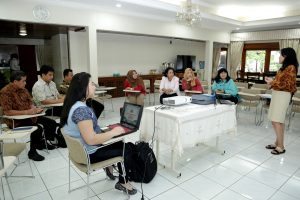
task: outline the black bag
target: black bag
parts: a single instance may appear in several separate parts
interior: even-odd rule
[[[126,154],[125,161],[127,165],[128,169],[126,170],[128,174],[127,174],[130,181],[148,183],[153,179],[157,172],[157,161],[153,151],[150,147],[148,143],[144,142],[139,142],[135,144],[131,143],[126,143],[125,150],[126,148]]]

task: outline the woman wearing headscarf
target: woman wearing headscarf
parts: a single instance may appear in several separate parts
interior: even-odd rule
[[[124,88],[127,90],[138,91],[140,92],[128,92],[126,93],[128,101],[131,103],[140,105],[144,105],[144,99],[146,92],[143,80],[142,79],[137,73],[136,70],[129,70],[127,74],[127,78],[124,83]]]

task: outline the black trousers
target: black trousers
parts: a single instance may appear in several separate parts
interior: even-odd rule
[[[101,103],[93,99],[87,99],[86,104],[93,109],[97,119],[99,118],[104,109],[104,105]]]
[[[235,103],[236,105],[238,102],[238,98],[235,96],[229,95],[231,96],[225,96],[219,95],[218,94],[217,99],[222,99],[231,101]]]
[[[160,97],[160,103],[163,104],[163,98],[174,97],[174,96],[178,96],[177,93],[169,94],[163,93]]]
[[[36,150],[38,145],[40,145],[44,143],[43,138],[42,131],[43,133],[43,128],[39,125],[36,123],[35,123],[30,119],[26,119],[22,120],[18,120],[18,127],[23,126],[37,126],[37,130],[31,133],[30,138],[30,151],[34,151]]]
[[[60,118],[62,110],[62,106],[56,106],[58,107],[54,107],[47,109],[45,113],[46,113],[46,116],[59,116]]]
[[[112,144],[99,149],[94,153],[92,154],[90,154],[90,160],[91,164],[105,160],[115,157],[119,156],[123,156],[123,147],[124,143],[122,142],[118,142],[113,144]],[[120,163],[117,164],[117,165],[119,173],[119,182],[121,183],[125,183],[124,180],[124,179],[122,176],[123,173],[122,168]],[[128,173],[128,168],[125,166],[128,166],[125,158],[124,164],[126,173],[127,175]],[[125,178],[126,182],[128,181],[128,178],[126,174]]]
[[[45,135],[47,140],[51,140],[53,141],[55,137],[55,135],[57,131],[56,129],[58,129],[59,132],[61,127],[61,126],[53,120],[46,117],[41,116],[41,117],[38,118],[37,123],[42,125],[43,126]]]

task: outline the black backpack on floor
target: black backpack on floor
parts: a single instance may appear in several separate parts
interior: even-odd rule
[[[157,172],[157,161],[152,149],[150,147],[148,143],[144,142],[139,142],[135,144],[131,143],[126,143],[125,150],[126,148],[126,154],[125,161],[127,165],[128,169],[125,171],[127,171],[129,180],[136,182],[139,182],[148,183],[153,179]]]

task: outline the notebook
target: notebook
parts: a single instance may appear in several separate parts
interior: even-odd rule
[[[125,101],[121,115],[120,123],[114,124],[108,126],[109,129],[112,129],[119,126],[120,127],[122,127],[125,131],[126,132],[122,134],[115,137],[117,137],[121,136],[135,132],[139,129],[141,119],[143,110],[143,106],[126,102]]]

